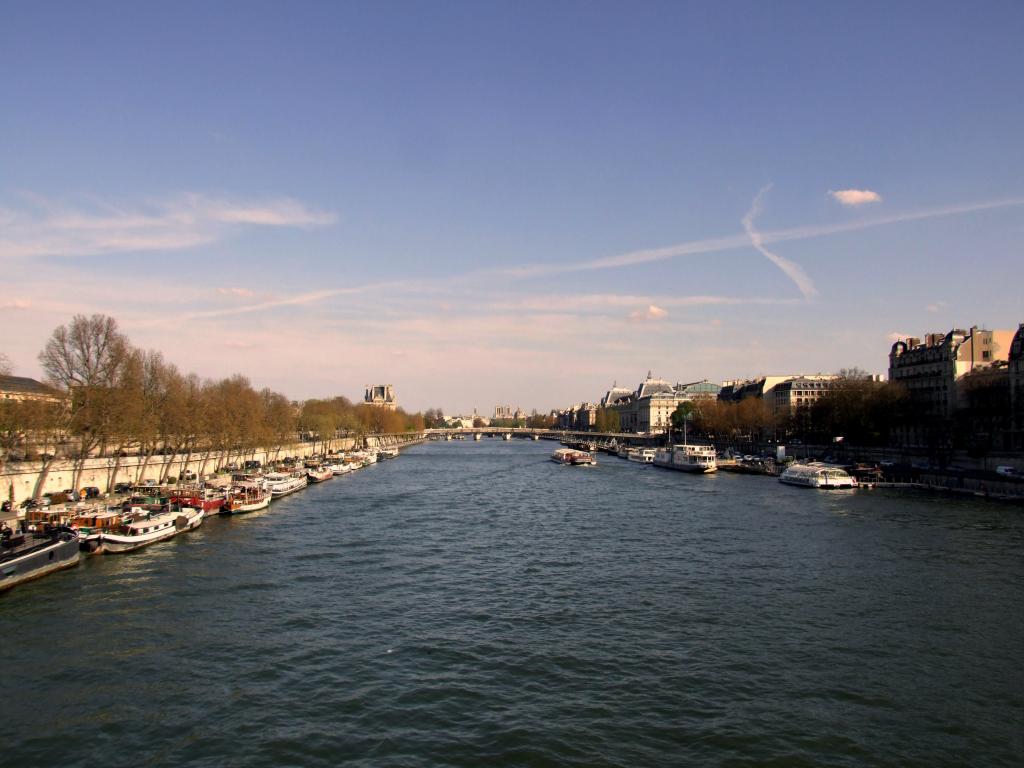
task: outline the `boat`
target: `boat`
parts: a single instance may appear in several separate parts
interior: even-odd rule
[[[237,484],[231,488],[226,501],[220,511],[223,514],[238,514],[257,511],[268,507],[272,497],[270,491],[260,482],[246,482]]]
[[[13,533],[7,528],[0,549],[0,591],[4,591],[24,582],[44,576],[55,571],[76,566],[79,561],[79,533],[64,526],[39,532]]]
[[[307,486],[308,481],[305,471],[288,473],[282,472],[272,472],[265,475],[264,480],[268,489],[271,492],[273,500],[294,492]]]
[[[654,462],[655,454],[655,449],[633,448],[628,450],[627,455],[627,460],[635,462],[648,464]]]
[[[344,462],[344,460],[339,460],[329,465],[328,466],[334,476],[345,474],[353,470],[353,465]]]
[[[202,508],[207,515],[215,514],[219,512],[226,502],[226,495],[222,488],[200,488],[178,489],[171,492],[168,497],[170,502],[183,507],[195,507]]]
[[[630,449],[628,445],[624,444],[617,448],[616,455],[621,458],[628,458],[628,454]]]
[[[481,433],[475,433],[474,436],[474,441],[480,441],[482,436],[481,437]]]
[[[379,448],[379,459],[391,459],[399,457],[399,449],[396,447]],[[480,439],[478,437],[474,439]]]
[[[327,467],[320,466],[313,468],[308,468],[306,471],[306,475],[309,483],[319,483],[332,478],[334,473],[331,469]]]
[[[113,531],[120,527],[125,521],[125,512],[120,505],[113,505],[102,512],[84,513],[76,516],[69,523],[70,527],[79,533],[79,547],[83,552],[94,553],[100,548],[102,533],[109,531]]]
[[[502,440],[507,441],[511,440],[512,436],[511,433],[503,433],[501,437]]]
[[[818,462],[812,462],[804,464],[793,464],[784,471],[779,478],[780,482],[791,485],[823,489],[845,489],[857,487],[857,481],[841,468]]]
[[[566,448],[561,448],[554,451],[550,460],[563,465],[578,466],[595,466],[597,462],[593,455],[587,452]]]
[[[717,460],[714,446],[690,444],[684,443],[658,449],[655,453],[653,462],[655,466],[695,473],[711,473],[717,471]]]
[[[157,542],[171,538],[181,532],[199,527],[203,521],[205,514],[201,508],[183,507],[154,513],[137,508],[130,514],[130,519],[117,528],[110,531],[104,531],[100,536],[100,549],[106,553],[122,553],[132,551]]]

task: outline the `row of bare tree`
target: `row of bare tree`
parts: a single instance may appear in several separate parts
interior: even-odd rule
[[[0,400],[0,472],[8,459],[19,452],[42,461],[37,489],[41,488],[53,461],[59,457],[74,459],[73,487],[77,488],[86,458],[109,455],[108,488],[115,481],[124,455],[139,454],[138,478],[144,477],[155,455],[175,454],[183,470],[191,461],[200,460],[202,475],[211,461],[227,463],[253,455],[258,449],[277,450],[296,439],[299,428],[324,441],[334,437],[342,430],[360,433],[399,432],[422,428],[422,417],[351,404],[345,398],[309,401],[299,410],[284,395],[267,389],[256,390],[245,376],[236,375],[220,380],[205,380],[193,373],[185,374],[156,351],[137,349],[119,329],[115,319],[104,315],[79,316],[54,331],[38,357],[48,382],[60,395],[50,400]],[[160,461],[161,480],[175,472],[176,463]]]

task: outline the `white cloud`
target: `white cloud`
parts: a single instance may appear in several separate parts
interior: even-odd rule
[[[23,299],[16,299],[0,303],[0,310],[23,310],[28,309],[32,306],[31,302]]]
[[[760,214],[762,197],[771,189],[772,185],[768,184],[760,190],[753,200],[750,210],[742,219],[743,226],[753,246],[787,275],[799,289],[805,299],[813,298],[818,292],[813,282],[798,264],[776,254],[764,247],[764,237],[754,228],[754,219]]]
[[[218,287],[216,290],[218,294],[227,296],[246,297],[251,297],[255,296],[254,291],[243,287]]]
[[[243,226],[262,226],[307,228],[328,225],[337,218],[332,213],[314,210],[295,200],[286,198],[255,201],[223,199],[192,193],[174,198],[141,204],[127,208],[104,202],[83,206],[72,206],[37,196],[30,196],[22,207],[0,209],[0,222],[4,223],[0,237],[0,259],[27,258],[39,256],[64,256],[97,255],[120,252],[181,250],[215,242],[224,238],[235,228]]]
[[[643,309],[640,309],[633,312],[629,315],[629,319],[635,322],[656,321],[665,318],[668,314],[667,310],[652,304]]]
[[[848,189],[844,190],[830,190],[828,194],[844,206],[858,206],[870,203],[882,202],[882,197],[876,192],[869,190]]]
[[[931,313],[937,313],[943,309],[949,306],[947,302],[943,301],[937,301],[927,305],[925,310]]]

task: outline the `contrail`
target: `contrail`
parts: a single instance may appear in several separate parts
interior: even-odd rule
[[[758,192],[753,201],[750,209],[742,220],[742,225],[753,246],[787,275],[797,287],[806,299],[810,299],[816,296],[818,292],[813,282],[798,264],[776,254],[764,247],[762,235],[754,228],[754,219],[760,214],[762,197],[774,186],[770,183]]]

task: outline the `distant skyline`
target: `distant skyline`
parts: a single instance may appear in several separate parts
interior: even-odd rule
[[[358,401],[366,384],[391,383],[402,407],[488,415],[498,403],[545,411],[598,397],[614,382],[634,388],[647,372],[675,381],[826,372],[853,367],[884,374],[892,338],[973,325],[1012,329],[1024,320],[1024,102],[1020,99],[1024,8],[1020,3],[642,3],[292,3],[7,3],[0,41],[0,346],[19,375],[42,376],[36,357],[53,329],[78,313],[109,313],[137,346],[157,349],[183,370],[214,378],[237,372],[296,399],[342,395]]]

